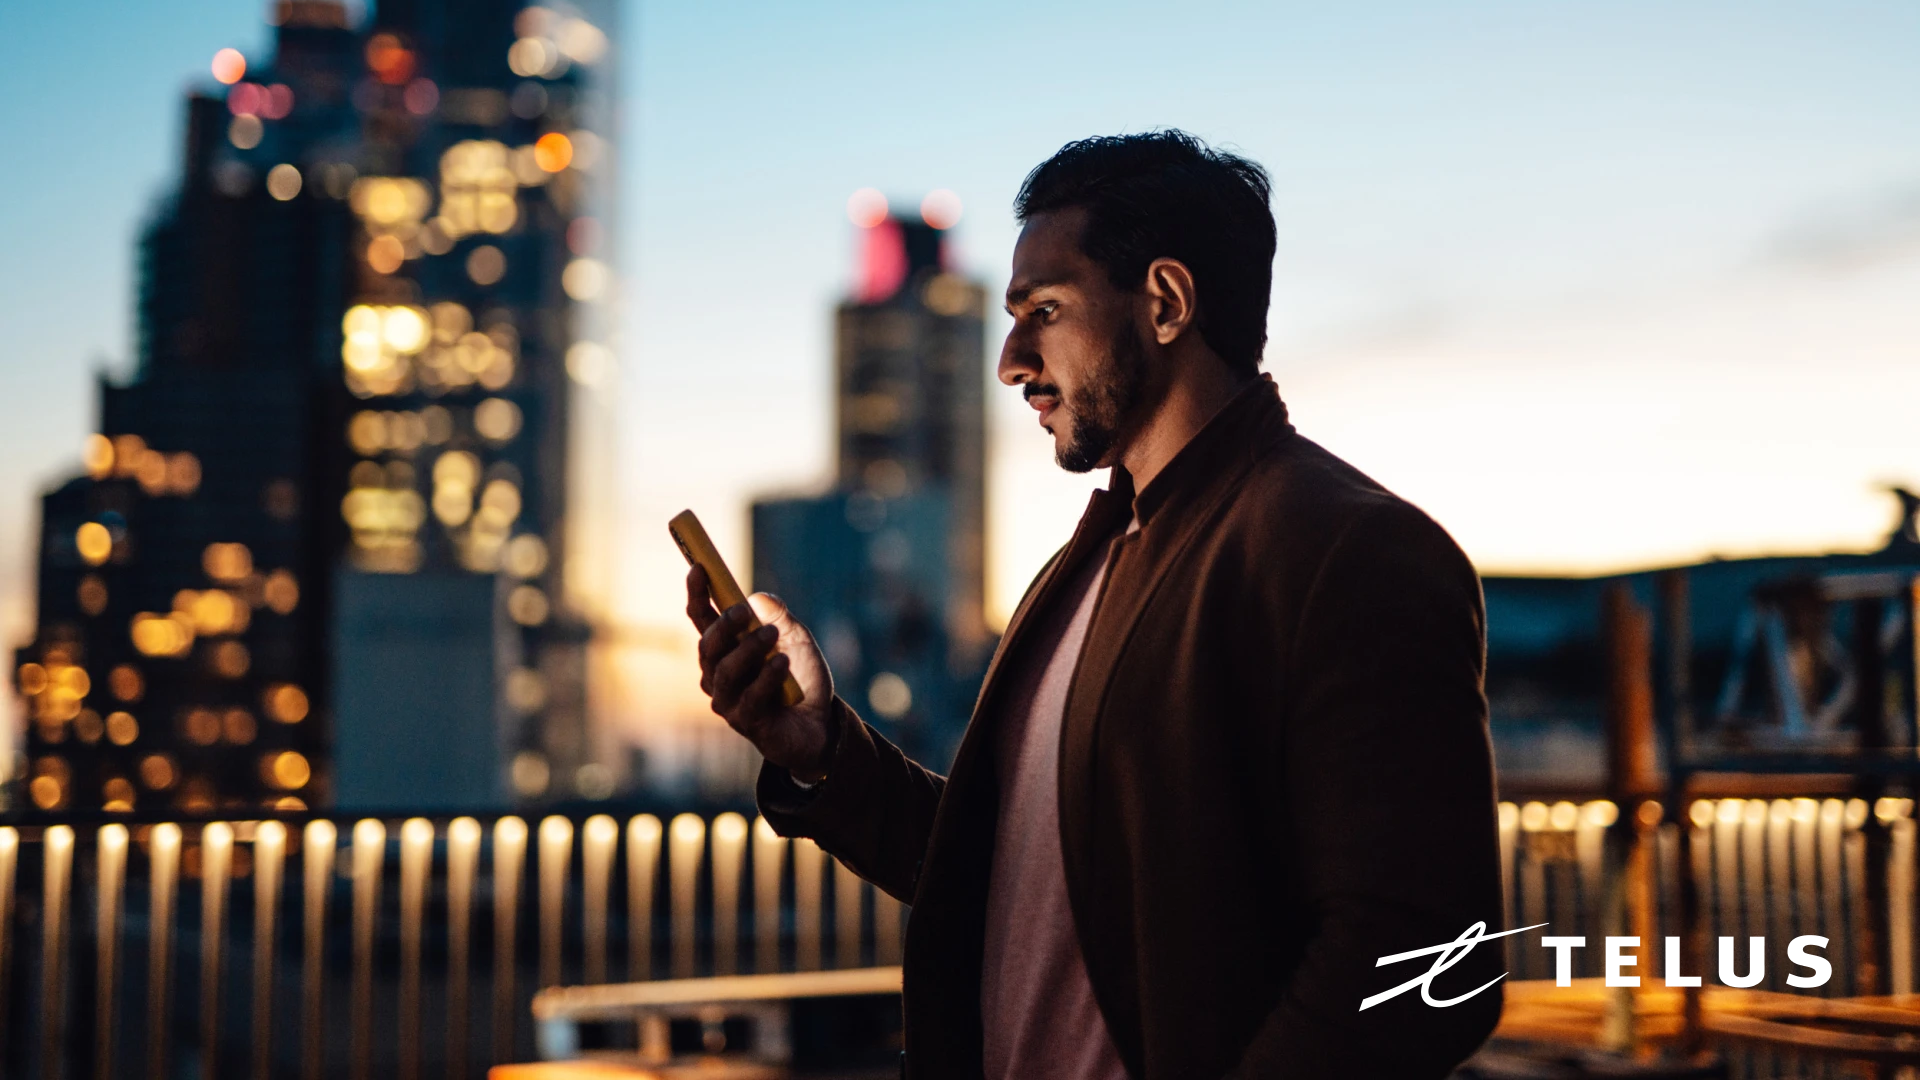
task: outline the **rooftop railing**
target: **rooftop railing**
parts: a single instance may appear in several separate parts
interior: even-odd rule
[[[0,1071],[8,1076],[67,1077],[475,1077],[488,1065],[536,1057],[530,999],[541,988],[719,975],[866,968],[900,963],[905,910],[806,840],[787,841],[745,815],[671,816],[334,817],[198,822],[82,822],[0,826]],[[1502,804],[1500,842],[1510,926],[1549,922],[1553,933],[1587,935],[1574,974],[1601,975],[1604,935],[1639,934],[1645,983],[1664,975],[1662,935],[1765,936],[1775,943],[1761,988],[1790,991],[1780,959],[1788,937],[1825,935],[1835,978],[1810,994],[1831,997],[1914,991],[1915,827],[1908,799],[1697,799],[1676,816],[1652,800],[1624,814],[1610,802]],[[1551,956],[1532,936],[1505,939],[1513,979],[1552,978]]]
[[[542,986],[898,964],[905,911],[806,840],[788,841],[738,813],[653,815],[543,817],[265,820],[0,826],[0,1073],[25,1076],[239,1076],[471,1077],[491,1064],[533,1057],[529,999]]]

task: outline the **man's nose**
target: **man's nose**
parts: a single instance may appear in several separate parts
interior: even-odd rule
[[[1009,334],[1003,346],[996,370],[999,381],[1008,386],[1015,386],[1038,379],[1043,366],[1040,355],[1028,345],[1017,331]]]

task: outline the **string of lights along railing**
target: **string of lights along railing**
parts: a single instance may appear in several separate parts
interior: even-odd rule
[[[0,826],[0,1063],[38,1061],[41,1076],[81,1075],[67,1025],[84,1015],[92,1024],[92,1075],[112,1076],[127,1025],[144,1023],[147,1075],[165,1075],[191,1052],[207,1071],[222,1052],[244,1045],[253,1077],[280,1076],[297,1056],[301,1077],[388,1075],[418,1080],[424,1053],[438,1052],[447,1076],[468,1076],[471,1035],[483,1030],[492,1062],[513,1061],[528,1026],[527,995],[570,976],[583,983],[898,964],[906,910],[805,839],[779,838],[764,821],[728,812],[716,816],[544,817],[535,825],[511,815],[484,823],[474,817],[193,823]],[[444,984],[444,1031],[426,1031],[422,987]],[[197,1001],[174,1000],[191,941],[198,944]],[[228,918],[230,901],[251,880],[251,926]],[[248,1031],[221,1031],[244,990],[250,1002]],[[398,971],[392,1009],[376,1007],[375,981]],[[145,973],[127,945],[130,925],[146,933]],[[144,990],[144,1017],[126,1015],[130,979]],[[180,893],[198,884],[197,932]],[[298,1010],[286,1009],[276,985],[298,985]],[[38,1030],[7,1032],[7,1016],[26,1017]],[[608,934],[622,922],[628,938],[620,951]],[[32,999],[10,1014],[10,988]],[[349,949],[329,947],[345,921]],[[243,951],[252,961],[244,975],[230,970]],[[91,1002],[75,1000],[74,989],[91,983]],[[193,1031],[197,1046],[176,1046],[182,1031]],[[382,892],[397,885],[396,906]]]
[[[1782,949],[1798,935],[1827,937],[1835,975],[1815,993],[1828,997],[1882,993],[1909,994],[1916,989],[1916,826],[1911,798],[1799,798],[1701,798],[1685,804],[1685,814],[1670,814],[1658,800],[1641,801],[1625,819],[1613,801],[1500,803],[1499,842],[1507,926],[1548,925],[1543,934],[1590,936],[1595,947],[1576,959],[1577,975],[1602,976],[1601,938],[1627,924],[1646,937],[1642,947],[1648,957],[1660,957],[1662,938],[1700,932],[1705,940],[1765,938]],[[1528,935],[1505,940],[1508,968],[1515,979],[1553,978],[1554,955]],[[1794,992],[1785,964],[1773,963],[1766,970],[1764,989]],[[1695,922],[1689,926],[1686,889],[1692,886]],[[1608,836],[1622,833],[1625,843],[1610,844]]]

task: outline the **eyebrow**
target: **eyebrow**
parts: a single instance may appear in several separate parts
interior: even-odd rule
[[[1005,306],[1010,310],[1013,305],[1022,303],[1030,297],[1032,293],[1041,289],[1061,284],[1062,282],[1047,280],[1028,282],[1017,287],[1010,286],[1006,294]]]

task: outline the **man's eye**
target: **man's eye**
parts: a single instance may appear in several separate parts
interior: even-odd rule
[[[1040,305],[1035,308],[1035,314],[1043,320],[1051,320],[1057,309],[1057,304],[1049,303]]]

